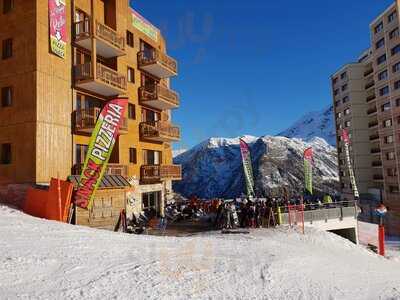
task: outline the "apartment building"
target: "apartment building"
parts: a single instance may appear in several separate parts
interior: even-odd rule
[[[351,197],[346,172],[343,168],[342,153],[342,144],[340,140],[341,128],[350,125],[352,156],[357,181],[361,194],[361,205],[363,209],[364,216],[373,219],[373,208],[381,200],[390,209],[386,220],[389,233],[398,234],[400,230],[400,179],[399,175],[400,143],[400,41],[399,20],[396,3],[394,3],[370,23],[371,46],[369,50],[363,54],[356,63],[347,65],[331,77],[332,85],[338,141],[337,146],[339,156],[340,176],[343,198]],[[355,84],[361,88],[357,95],[350,95],[348,101],[350,108],[350,113],[347,121],[344,112],[348,107],[343,102],[343,97],[347,100],[346,96],[341,94],[346,83],[348,87]],[[349,83],[342,80],[341,75],[345,71],[358,74],[349,78]],[[353,114],[354,108],[353,101],[358,102],[356,115]]]
[[[0,63],[0,81],[1,95],[0,118],[0,194],[2,198],[22,198],[27,187],[33,184],[47,184],[51,177],[69,178],[76,183],[80,174],[92,132],[99,113],[107,101],[116,97],[127,97],[129,102],[120,135],[115,144],[104,179],[96,195],[93,212],[77,211],[78,223],[95,226],[103,224],[102,219],[114,218],[122,207],[130,213],[152,208],[162,215],[165,200],[172,194],[172,180],[181,180],[181,167],[173,164],[171,143],[180,140],[180,128],[172,124],[171,111],[180,106],[179,94],[170,88],[170,78],[178,74],[177,61],[166,54],[166,43],[160,31],[129,6],[129,0],[52,0],[46,1],[0,0],[0,16],[2,49]],[[62,39],[53,36],[51,30],[57,26],[64,30]],[[54,12],[56,19],[50,18]],[[57,17],[61,11],[61,18]]]

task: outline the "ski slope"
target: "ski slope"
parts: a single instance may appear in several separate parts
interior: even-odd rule
[[[218,233],[181,238],[169,237],[138,236],[97,230],[37,219],[7,207],[0,206],[0,291],[1,299],[160,299],[400,299],[400,262],[383,259],[332,234],[308,230],[305,236],[284,228],[273,230],[255,230],[248,235],[222,235]]]

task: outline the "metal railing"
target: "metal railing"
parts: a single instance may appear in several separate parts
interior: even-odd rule
[[[162,65],[166,68],[167,68],[174,73],[177,73],[177,61],[166,54],[161,52],[161,51],[154,49],[151,51],[142,51],[138,52],[138,63],[139,67],[158,63]]]
[[[173,139],[180,139],[180,128],[175,126],[172,126],[169,122],[161,121],[158,121],[154,122],[144,122],[140,123],[140,135],[145,138],[150,138],[163,137]]]
[[[328,222],[328,220],[342,220],[349,217],[357,218],[357,209],[354,202],[339,202],[325,203],[317,204],[319,203],[312,204],[308,204],[304,205],[304,221],[311,224],[315,221],[323,221]],[[278,207],[278,218],[282,224],[289,224],[289,214],[288,207],[287,206],[283,207]]]
[[[85,18],[84,20],[80,21],[74,23],[74,36],[75,40],[85,39],[90,37],[91,33],[90,18]]]
[[[148,87],[143,86],[139,88],[139,93],[140,101],[144,102],[148,101],[157,100],[161,99],[173,105],[178,106],[179,106],[179,94],[174,91],[168,88],[162,86],[158,84]]]

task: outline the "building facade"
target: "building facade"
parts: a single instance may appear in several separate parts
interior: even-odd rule
[[[374,218],[373,210],[380,201],[384,201],[389,210],[387,221],[389,233],[398,234],[400,230],[400,179],[398,170],[400,166],[400,41],[398,12],[396,3],[394,3],[370,23],[371,44],[369,49],[361,55],[357,62],[346,65],[331,77],[337,134],[337,146],[339,157],[340,178],[343,198],[352,199],[348,175],[344,164],[343,145],[340,136],[343,128],[347,128],[351,135],[351,153],[357,181],[361,196],[361,204],[365,218],[370,220]]]
[[[178,74],[177,61],[166,54],[166,43],[159,30],[130,7],[128,0],[76,0],[54,1],[58,6],[59,2],[65,4],[66,45],[64,57],[56,56],[51,50],[49,35],[49,1],[1,0],[0,14],[2,49],[0,67],[1,104],[0,109],[0,178],[2,185],[2,197],[7,198],[33,184],[47,184],[51,177],[67,178],[72,175],[80,175],[91,135],[100,111],[107,101],[116,97],[127,97],[129,102],[121,130],[112,152],[106,174],[122,176],[129,181],[130,187],[122,192],[127,204],[127,211],[134,212],[153,208],[162,215],[164,203],[172,192],[172,181],[181,179],[181,167],[173,164],[171,143],[180,140],[180,128],[172,124],[171,111],[179,107],[180,103],[179,95],[170,88],[170,78]],[[118,186],[109,187],[102,201],[112,206],[113,188],[117,190]]]

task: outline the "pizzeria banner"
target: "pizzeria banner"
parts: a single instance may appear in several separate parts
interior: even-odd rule
[[[313,183],[312,176],[313,170],[312,172],[313,166],[312,168],[313,160],[313,150],[310,146],[310,148],[307,148],[304,152],[304,167],[305,185],[305,189],[311,196],[313,193]]]
[[[49,26],[50,44],[51,52],[60,57],[65,58],[67,37],[66,33],[67,31],[66,16],[66,5],[65,0],[48,0],[49,22]]]
[[[112,151],[122,123],[124,114],[128,101],[126,98],[117,98],[108,102],[100,113],[90,140],[88,150],[79,183],[78,189],[75,195],[75,204],[81,208],[90,209],[92,205],[92,201],[95,193],[100,183],[105,171]]]
[[[148,21],[142,16],[137,12],[135,10],[131,9],[132,20],[132,24],[135,28],[143,33],[156,42],[158,42],[158,40],[159,30],[155,27]]]
[[[350,141],[349,136],[347,130],[344,129],[342,132],[342,140],[344,144],[346,160],[347,165],[349,174],[350,182],[351,183],[354,196],[357,200],[359,198],[359,194],[357,186],[351,159],[350,156],[349,145]]]
[[[248,145],[244,140],[240,139],[240,149],[241,153],[244,172],[246,184],[247,194],[248,198],[254,196],[254,182],[253,175],[251,158],[249,146]]]

